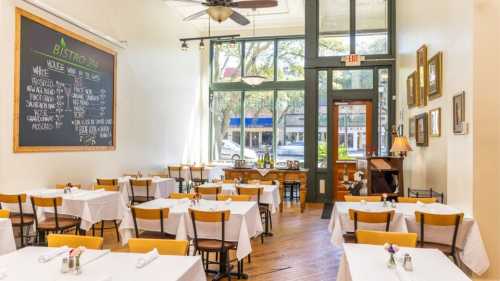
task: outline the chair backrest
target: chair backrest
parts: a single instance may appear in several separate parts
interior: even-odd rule
[[[360,202],[363,200],[367,202],[380,202],[381,200],[381,196],[359,196],[345,195],[344,198],[346,202]]]
[[[251,196],[249,195],[232,195],[218,194],[217,196],[217,200],[220,201],[225,201],[229,199],[230,199],[233,201],[249,201],[251,200]]]
[[[274,185],[274,181],[270,180],[264,180],[259,183],[262,185]]]
[[[420,240],[422,247],[425,242],[425,225],[442,226],[446,227],[447,226],[454,226],[454,229],[451,246],[451,252],[453,256],[456,249],[456,243],[459,227],[463,219],[464,213],[450,214],[436,214],[426,213],[418,211],[415,211],[415,216],[416,222],[420,224]]]
[[[233,179],[225,179],[224,178],[223,183],[228,184],[234,184],[235,182],[235,180]]]
[[[349,209],[349,215],[350,219],[354,221],[354,230],[357,231],[358,226],[358,222],[369,223],[386,223],[386,231],[389,231],[390,223],[395,214],[394,210],[389,211],[377,212],[369,212],[351,209]]]
[[[69,248],[73,248],[84,247],[88,249],[92,249],[97,250],[102,249],[103,241],[103,237],[85,236],[78,235],[56,234],[51,234],[47,236],[48,247],[57,247],[68,246]]]
[[[167,167],[169,177],[174,178],[181,178],[182,165],[170,165],[168,166]]]
[[[415,233],[386,232],[378,231],[358,230],[356,233],[356,239],[357,243],[375,245],[383,245],[386,243],[395,244],[399,246],[406,247],[412,247],[412,248],[416,247],[417,241],[417,234]]]
[[[112,192],[118,192],[119,190],[119,186],[117,185],[99,185],[99,184],[94,187],[95,190],[104,189],[105,191]]]
[[[255,198],[259,205],[261,203],[261,199],[263,192],[263,187],[255,186],[241,186],[237,185],[236,188],[238,194],[241,195],[248,195],[252,197],[250,198]]]
[[[32,205],[36,228],[38,228],[38,219],[37,210],[35,210],[39,207],[45,208],[52,207],[54,211],[55,224],[55,228],[59,230],[58,208],[58,207],[62,206],[63,201],[62,197],[40,197],[32,196],[30,197],[31,203]]]
[[[251,179],[253,180],[248,180],[248,184],[254,185],[258,185],[261,184],[261,180],[257,179]]]
[[[63,189],[67,187],[70,187],[77,188],[81,189],[82,185],[80,184],[68,183],[64,184],[60,183],[58,184],[56,184],[55,187],[57,189]]]
[[[100,185],[107,185],[114,186],[118,185],[118,180],[116,179],[106,179],[98,178],[97,180],[97,184]]]
[[[222,188],[221,186],[213,186],[207,187],[197,186],[196,188],[195,186],[195,191],[201,195],[216,195],[220,193]]]
[[[213,239],[218,240],[219,246],[219,250],[222,250],[225,244],[225,223],[229,220],[230,216],[230,210],[218,211],[204,211],[192,209],[190,207],[189,212],[192,223],[194,235],[193,240],[195,248],[196,250],[198,247],[198,241],[197,222],[208,223],[221,223],[221,239]]]
[[[437,198],[431,197],[425,198],[407,197],[398,197],[397,199],[399,203],[414,203],[421,202],[426,204],[435,203],[437,202]]]
[[[134,225],[136,236],[136,238],[139,238],[139,229],[137,221],[137,219],[146,220],[159,220],[160,224],[160,232],[165,234],[164,229],[164,220],[168,218],[170,209],[168,208],[149,209],[139,208],[132,206],[131,209]]]
[[[24,222],[23,210],[22,206],[24,202],[25,204],[27,199],[27,194],[0,194],[0,208],[2,203],[9,204],[18,204],[19,211],[21,223],[22,225]]]
[[[150,179],[144,180],[146,179],[140,179],[142,180],[136,179],[130,179],[130,189],[132,197],[132,202],[134,202],[136,197],[135,194],[135,188],[146,189],[146,200],[148,200],[153,197],[150,197],[150,188],[152,184],[152,180]]]
[[[185,240],[177,240],[155,239],[144,239],[132,238],[128,240],[129,252],[138,253],[146,253],[156,248],[160,255],[168,255],[187,256],[189,249],[189,242]]]
[[[0,218],[9,218],[10,216],[10,212],[9,210],[1,209],[0,210]]]
[[[190,199],[194,199],[195,195],[196,194],[186,193],[180,193],[172,192],[174,193],[170,193],[169,198],[174,199],[183,199],[185,198]]]
[[[204,172],[205,168],[202,166],[191,166],[189,167],[190,171],[191,180],[203,180],[205,177]]]

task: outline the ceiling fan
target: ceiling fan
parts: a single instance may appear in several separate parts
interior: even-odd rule
[[[180,2],[195,3],[203,5],[209,8],[184,18],[184,21],[188,21],[196,19],[206,14],[207,14],[214,20],[220,23],[230,18],[237,23],[241,25],[246,25],[250,23],[250,22],[246,17],[239,13],[232,8],[248,9],[252,9],[274,7],[278,5],[278,0],[247,0],[243,1],[223,0],[208,0],[204,1],[200,0],[164,0],[167,1],[175,1]]]

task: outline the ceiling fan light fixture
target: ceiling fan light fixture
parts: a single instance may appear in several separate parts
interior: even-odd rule
[[[233,37],[230,41],[229,46],[231,48],[235,48],[236,46],[236,41]]]
[[[201,50],[205,49],[205,47],[204,40],[202,39],[199,44],[199,49]]]
[[[251,76],[246,76],[242,77],[242,81],[247,84],[251,86],[256,86],[260,85],[266,81],[267,79],[267,78],[262,76],[256,75],[249,75]]]
[[[223,6],[212,6],[208,8],[207,12],[212,19],[220,23],[226,20],[233,14],[233,10],[231,8]]]
[[[183,51],[187,51],[188,49],[188,45],[186,41],[183,41],[181,45],[181,50]]]

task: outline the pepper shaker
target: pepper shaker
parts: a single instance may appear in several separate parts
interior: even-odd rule
[[[409,254],[405,254],[404,259],[403,267],[405,270],[406,271],[413,271],[413,267],[412,260],[411,256]]]

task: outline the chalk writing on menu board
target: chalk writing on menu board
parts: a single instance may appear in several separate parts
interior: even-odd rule
[[[115,54],[61,28],[47,22],[18,8],[17,13],[18,36],[16,41],[18,52],[16,66],[16,97],[15,151],[60,151],[83,150],[107,150],[114,149],[115,140],[114,127],[114,96]]]

